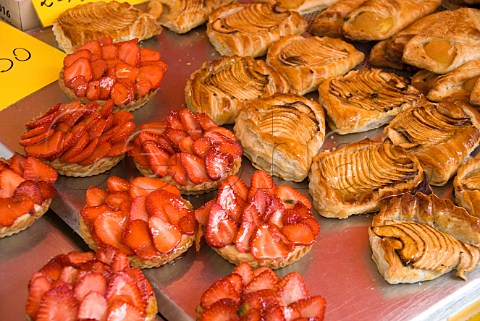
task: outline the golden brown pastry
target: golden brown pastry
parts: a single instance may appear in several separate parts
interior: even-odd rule
[[[425,179],[424,171],[416,156],[390,143],[374,142],[367,138],[358,142],[342,146],[334,150],[321,152],[314,158],[309,175],[309,192],[313,199],[314,206],[320,215],[331,218],[339,218],[343,219],[356,214],[363,214],[377,211],[388,202],[389,197],[406,193],[415,192],[419,190],[430,191]]]
[[[320,103],[326,110],[328,124],[331,130],[339,134],[345,134],[368,131],[386,124],[391,119],[400,112],[417,106],[423,99],[422,94],[410,85],[404,77],[378,69],[351,70],[347,75],[340,77],[332,77],[321,83],[318,89]]]
[[[411,82],[412,86],[419,90],[422,94],[427,95],[433,84],[437,79],[439,75],[430,71],[423,69],[417,72],[412,76],[412,80]]]
[[[315,16],[309,28],[309,32],[314,35],[319,36],[341,37],[342,35],[341,27],[343,26],[344,19],[350,12],[358,7],[367,0],[339,0]]]
[[[406,194],[400,197],[396,197],[373,218],[372,226],[369,230],[369,239],[372,250],[372,257],[376,264],[379,271],[388,283],[394,284],[401,283],[412,283],[434,279],[456,268],[457,277],[466,279],[465,273],[471,272],[478,265],[480,257],[480,219],[469,215],[465,209],[456,206],[448,199],[442,200],[433,194],[428,196],[420,193],[414,195]]]
[[[345,17],[345,21],[342,26],[342,31],[345,37],[354,40],[384,40],[392,36],[420,18],[432,13],[438,9],[441,4],[441,0],[368,0]]]
[[[58,16],[57,21],[53,23],[52,29],[55,35],[57,43],[61,49],[68,53],[74,52],[73,50],[90,41],[106,37],[111,37],[114,42],[126,41],[137,38],[140,41],[154,36],[158,34],[162,31],[162,27],[156,22],[154,17],[148,13],[144,12],[125,2],[110,1],[112,2],[97,2],[82,4],[67,10]]]
[[[453,10],[453,9],[457,9],[461,7],[469,6],[473,6],[478,7],[480,4],[480,0],[443,0],[442,5],[447,8]]]
[[[296,11],[303,15],[306,14],[322,10],[336,3],[339,0],[263,0],[263,2],[271,2],[279,4],[280,8],[290,10]]]
[[[256,60],[251,57],[227,56],[223,56],[215,61],[208,61],[203,64],[201,68],[194,72],[187,81],[185,89],[185,101],[188,108],[197,113],[205,113],[209,115],[217,125],[228,124],[234,123],[235,119],[240,111],[243,107],[246,101],[263,97],[267,97],[275,93],[286,93],[290,92],[290,87],[287,81],[275,70],[263,60]]]
[[[469,8],[462,8],[452,11],[448,11],[442,19],[423,32],[410,39],[404,48],[403,57],[403,62],[419,68],[426,69],[439,74],[443,74],[451,71],[469,61],[480,57],[480,10]]]
[[[473,216],[480,218],[480,154],[478,154],[473,158],[469,159],[465,164],[458,168],[457,173],[453,181],[453,185],[455,196],[455,201],[458,205],[463,207]]]
[[[270,97],[252,100],[248,102],[235,121],[234,131],[243,148],[244,155],[248,157],[256,168],[264,170],[287,181],[301,182],[307,177],[313,157],[317,154],[324,141],[325,133],[325,119],[323,110],[319,104],[302,96],[291,94],[277,94]]]
[[[286,35],[298,35],[303,33],[306,29],[307,23],[298,12],[282,9],[277,5],[269,3],[249,3],[247,4],[233,4],[224,6],[214,11],[209,17],[206,31],[210,41],[217,51],[222,55],[230,56],[234,55],[258,57],[264,55],[271,43]]]
[[[417,156],[429,179],[430,185],[443,186],[454,175],[461,164],[480,143],[480,113],[470,105],[461,103],[455,104],[447,102],[437,104],[427,103],[414,109],[407,110],[397,115],[384,129],[382,139],[390,141],[395,145],[401,147]]]
[[[364,54],[356,49],[354,46],[338,38],[322,37],[318,37],[314,36],[305,38],[300,35],[292,35],[283,37],[271,45],[268,51],[266,61],[283,75],[289,82],[294,92],[300,95],[316,90],[321,82],[327,78],[344,74],[362,62],[364,58]]]
[[[205,23],[208,19],[208,17],[212,11],[224,5],[236,2],[236,0],[158,0],[153,0],[149,2],[150,8],[161,6],[160,13],[158,19],[161,25],[176,33],[181,34],[185,33],[196,27]]]

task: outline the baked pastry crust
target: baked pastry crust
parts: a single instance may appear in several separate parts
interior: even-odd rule
[[[441,6],[441,0],[395,0],[391,1],[381,0],[368,0],[360,6],[352,11],[345,17],[345,21],[342,26],[342,31],[345,37],[354,40],[384,40],[394,35],[418,19],[436,11]]]
[[[453,181],[453,186],[455,197],[455,201],[458,205],[463,207],[473,216],[480,218],[480,154],[478,154],[473,158],[469,159],[465,164],[458,168],[457,173]]]
[[[86,177],[98,175],[107,171],[111,169],[121,161],[124,157],[124,154],[119,156],[111,157],[105,157],[100,159],[92,164],[88,165],[81,165],[77,163],[69,163],[63,162],[58,159],[51,161],[44,160],[44,162],[53,168],[61,175],[72,177]]]
[[[420,104],[423,99],[423,95],[413,87],[409,85],[406,79],[395,74],[377,69],[364,69],[362,70],[353,70],[341,77],[332,77],[321,83],[318,89],[320,103],[326,110],[328,124],[331,130],[339,134],[345,134],[368,131],[386,124],[396,115],[402,111],[413,108]]]
[[[369,239],[372,250],[372,257],[376,264],[379,271],[388,283],[394,284],[401,283],[412,283],[434,279],[456,268],[458,277],[466,279],[465,272],[470,272],[477,266],[480,255],[479,243],[480,239],[480,219],[469,215],[465,209],[455,206],[449,199],[443,200],[432,194],[428,196],[420,193],[414,195],[406,194],[400,197],[396,197],[375,216],[372,221],[372,226],[369,230]],[[410,260],[405,262],[404,255],[409,247],[409,243],[418,244],[416,250],[411,252]],[[402,234],[413,236],[411,240],[403,239],[404,243],[400,243]],[[392,231],[398,234],[392,238]]]
[[[436,81],[439,76],[438,74],[432,72],[425,69],[422,69],[417,72],[412,76],[412,80],[411,82],[412,86],[419,90],[423,94],[426,96],[430,90],[432,85]]]
[[[51,204],[52,198],[50,198],[43,201],[43,203],[39,205],[35,205],[34,212],[26,213],[15,220],[12,225],[8,226],[4,226],[0,227],[0,238],[1,238],[13,235],[22,231],[29,227],[47,212]]]
[[[242,145],[245,156],[250,159],[254,167],[266,171],[287,181],[301,182],[307,177],[313,157],[317,154],[323,143],[325,136],[325,118],[323,110],[319,104],[302,96],[291,94],[277,94],[267,98],[253,100],[247,103],[246,107],[242,110],[236,120],[234,128],[236,137]]]
[[[66,52],[70,53],[87,42],[109,36],[116,42],[125,41],[137,38],[140,40],[144,40],[159,34],[162,30],[161,26],[155,20],[153,16],[138,9],[126,2],[121,3],[116,1],[108,2],[95,2],[79,5],[67,10],[61,14],[53,24],[52,29],[55,35],[59,47]]]
[[[302,95],[317,89],[319,84],[327,78],[344,74],[362,62],[365,56],[362,52],[357,50],[354,46],[338,38],[322,37],[318,37],[314,36],[305,38],[299,35],[284,36],[271,45],[268,50],[266,61],[277,70],[289,81],[294,93]]]
[[[297,12],[303,15],[322,10],[335,4],[339,0],[263,0],[263,2],[275,2],[282,8],[288,10],[292,10]]]
[[[390,197],[420,190],[429,190],[422,167],[416,156],[404,150],[389,143],[373,142],[368,138],[358,142],[342,146],[335,150],[322,152],[314,158],[309,175],[309,192],[313,199],[313,204],[319,214],[325,217],[343,219],[356,214],[363,214],[377,211],[388,202]]]
[[[472,106],[462,103],[455,104],[444,102],[439,104],[427,103],[414,109],[404,111],[398,115],[386,126],[382,135],[382,140],[387,140],[400,147],[416,155],[429,179],[430,185],[441,186],[446,184],[450,178],[454,176],[458,168],[470,154],[480,143],[480,113]]]
[[[248,100],[269,96],[275,93],[286,93],[290,92],[290,87],[287,81],[274,69],[262,60],[256,60],[251,57],[228,56],[224,56],[214,61],[208,61],[203,63],[202,67],[193,73],[187,81],[185,89],[185,101],[188,108],[195,112],[208,114],[217,125],[228,124],[232,124],[240,111]]]
[[[341,29],[345,18],[350,12],[358,7],[367,0],[339,0],[315,16],[308,30],[312,34],[318,36],[323,36],[336,37],[338,38],[342,36],[342,31]]]
[[[224,6],[212,12],[207,23],[207,35],[211,43],[220,54],[226,56],[231,56],[235,55],[256,57],[264,55],[271,44],[282,36],[295,34],[300,35],[306,30],[307,23],[298,12],[281,9],[276,5],[269,3],[249,3],[247,4],[232,4]]]
[[[403,62],[419,68],[426,69],[439,74],[443,74],[451,71],[469,61],[480,57],[480,10],[469,8],[463,8],[452,11],[447,10],[445,16],[439,21],[423,32],[409,40],[405,47],[403,54]]]

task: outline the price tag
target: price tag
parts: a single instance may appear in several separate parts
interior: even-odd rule
[[[5,108],[19,100],[49,84],[58,79],[65,55],[62,51],[50,46],[35,38],[15,28],[4,22],[0,21],[0,97],[0,110]]]
[[[59,15],[68,9],[69,9],[78,5],[83,4],[90,2],[102,2],[101,0],[32,0],[32,2],[36,11],[40,21],[44,27],[52,25]],[[128,3],[132,5],[138,4],[147,1],[145,0],[129,0]],[[103,2],[110,2],[111,1],[105,0]],[[121,2],[128,2],[126,1],[118,0]]]

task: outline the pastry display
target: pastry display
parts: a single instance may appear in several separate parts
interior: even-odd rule
[[[388,202],[389,197],[418,191],[431,192],[423,169],[417,157],[401,148],[385,142],[374,142],[368,139],[342,146],[334,150],[321,152],[314,158],[309,175],[309,192],[313,199],[313,204],[318,213],[324,217],[344,219],[356,214],[363,214],[377,211]]]
[[[342,75],[349,71],[362,62],[364,58],[364,54],[356,49],[354,46],[338,38],[322,37],[313,36],[305,38],[299,35],[293,35],[280,38],[269,47],[266,59],[267,63],[275,68],[283,76],[288,80],[293,92],[302,95],[316,90],[321,82],[329,77]]]
[[[247,101],[254,99],[270,96],[275,93],[288,93],[291,89],[286,79],[280,75],[281,74],[262,60],[256,60],[251,57],[229,56],[224,56],[216,60],[204,62],[200,69],[191,74],[185,86],[185,102],[187,107],[195,112],[208,114],[213,120],[218,125],[234,123],[236,117]]]
[[[150,321],[155,319],[158,309],[154,291],[151,285],[140,269],[130,266],[127,259],[123,253],[116,251],[111,247],[101,248],[97,253],[72,251],[65,254],[60,254],[54,257],[31,277],[28,286],[28,297],[26,305],[27,320],[33,321],[50,320],[133,320]]]
[[[463,207],[473,216],[480,218],[480,154],[477,154],[475,157],[471,158],[463,165],[459,167],[453,181],[453,188],[455,197],[455,201],[458,205]]]
[[[40,116],[26,124],[27,130],[21,137],[20,145],[24,146],[26,155],[39,158],[55,169],[60,175],[79,177],[85,177],[100,174],[110,169],[123,159],[125,153],[131,149],[130,136],[135,130],[135,125],[132,120],[133,116],[130,112],[124,111],[113,112],[114,104],[110,99],[101,106],[96,102],[82,104],[79,100],[64,104],[60,103],[53,106]]]
[[[180,192],[176,187],[157,178],[137,177],[129,181],[116,176],[110,176],[107,180],[105,190],[92,185],[86,192],[86,205],[80,210],[80,234],[91,249],[96,250],[104,246],[110,246],[127,256],[131,265],[140,268],[158,267],[172,261],[188,250],[193,243],[197,227],[191,204],[186,200],[182,198]]]
[[[407,110],[399,114],[385,127],[382,138],[416,155],[429,179],[430,184],[436,186],[443,186],[454,176],[458,168],[470,154],[480,144],[480,114],[476,109],[469,105],[461,103],[456,104],[444,102],[439,104],[427,103],[415,109]]]
[[[318,89],[319,95],[319,102],[326,111],[329,128],[334,132],[342,135],[352,133],[368,131],[386,124],[396,115],[402,111],[417,107],[424,99],[421,93],[408,83],[407,78],[379,69],[363,69],[361,70],[353,70],[344,76],[332,77],[321,83]]]
[[[152,9],[160,7],[158,17],[157,19],[161,25],[176,33],[181,34],[185,33],[205,23],[212,11],[222,6],[236,2],[236,0],[166,0],[151,0],[148,7]],[[154,14],[151,10],[150,14]]]
[[[56,191],[52,185],[56,182],[58,174],[55,170],[38,159],[34,157],[26,157],[16,153],[8,159],[0,158],[0,238],[6,237],[21,232],[29,227],[44,214],[46,213],[50,206],[52,198]]]
[[[136,39],[126,42],[112,43],[112,38],[107,37],[89,42],[75,50],[72,54],[67,55],[64,60],[63,67],[60,73],[59,82],[60,87],[71,100],[79,100],[84,103],[97,100],[101,102],[112,98],[116,109],[130,111],[140,108],[155,94],[160,85],[167,67],[166,63],[162,61],[158,51],[140,47]]]
[[[141,40],[147,39],[159,34],[162,30],[160,25],[153,16],[134,7],[127,2],[121,2],[113,1],[105,2],[101,1],[78,5],[61,13],[53,24],[52,29],[59,47],[67,53],[71,53],[76,49],[89,42],[98,39],[108,37],[112,38],[114,42],[122,42],[134,39]]]
[[[373,258],[379,271],[388,283],[392,284],[405,283],[415,283],[434,279],[456,268],[456,276],[466,280],[466,274],[474,270],[480,261],[480,219],[469,215],[465,209],[456,206],[448,199],[443,200],[432,194],[428,196],[418,193],[414,195],[406,194],[400,197],[395,197],[373,218],[372,225],[368,232]]]
[[[418,68],[422,68],[439,74],[443,74],[451,71],[469,61],[480,57],[480,31],[479,29],[480,13],[479,9],[467,8],[461,8],[456,10],[450,11],[436,23],[426,30],[410,39],[405,46],[403,54],[403,62],[409,64]]]
[[[250,187],[246,186],[242,179],[236,176],[231,176],[219,187],[216,197],[201,207],[195,210],[195,217],[200,225],[199,232],[203,233],[206,243],[223,258],[234,264],[245,262],[254,267],[265,266],[275,269],[288,265],[298,260],[310,251],[320,230],[320,226],[311,210],[311,204],[308,198],[289,185],[276,185],[270,175],[259,169],[252,175]]]
[[[210,14],[207,24],[207,35],[211,43],[221,55],[230,56],[236,55],[256,57],[264,55],[271,44],[282,36],[291,35],[300,35],[306,30],[307,23],[298,12],[282,9],[277,5],[270,3],[244,3],[232,4],[221,7]]]
[[[317,154],[323,143],[325,136],[325,120],[324,111],[318,103],[305,97],[292,94],[276,94],[271,97],[253,100],[247,103],[245,108],[241,111],[235,122],[234,131],[237,138],[243,147],[244,155],[249,158],[253,166],[268,172],[285,180],[290,181],[301,182],[307,177],[313,157]]]
[[[280,8],[284,9],[289,10],[295,11],[303,15],[323,10],[328,7],[336,3],[339,0],[264,0],[262,2],[273,2],[278,4]]]
[[[342,29],[344,36],[352,40],[384,40],[394,35],[412,23],[421,18],[436,11],[440,7],[442,0],[368,0],[352,11],[345,17]]]
[[[167,117],[166,121],[144,123],[140,126],[140,130],[133,140],[134,147],[130,152],[138,169],[146,177],[158,177],[175,186],[184,194],[199,194],[208,192],[218,187],[224,179],[234,174],[240,169],[243,150],[241,145],[237,141],[235,135],[229,130],[218,126],[204,113],[194,114],[187,108],[177,111],[171,111]]]
[[[253,269],[246,263],[240,263],[230,274],[214,283],[203,292],[199,304],[196,309],[196,320],[203,320],[319,320],[323,320],[326,308],[326,299],[320,295],[310,295],[309,291],[301,274],[297,272],[291,272],[281,278],[271,269],[264,267]]]
[[[314,35],[319,36],[323,36],[336,37],[338,38],[342,36],[342,30],[341,30],[345,17],[352,11],[358,7],[367,0],[339,0],[319,13],[314,17],[309,28],[309,32]]]

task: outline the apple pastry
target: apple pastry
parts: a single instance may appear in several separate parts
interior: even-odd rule
[[[440,75],[432,72],[425,69],[423,69],[418,71],[412,76],[412,80],[411,82],[412,86],[419,90],[423,94],[426,96],[430,90],[433,83],[437,80]]]
[[[475,157],[471,158],[457,170],[457,174],[453,181],[453,186],[455,197],[455,201],[458,205],[463,207],[473,216],[480,218],[480,154],[477,154]]]
[[[293,92],[302,95],[308,93],[317,89],[319,84],[327,78],[342,75],[349,71],[362,62],[364,58],[364,54],[352,45],[338,38],[322,37],[311,36],[306,38],[299,35],[293,35],[280,38],[269,47],[266,61],[277,70],[288,80]]]
[[[276,2],[280,7],[284,9],[296,11],[303,15],[323,10],[328,7],[336,3],[339,0],[262,0],[262,2]]]

